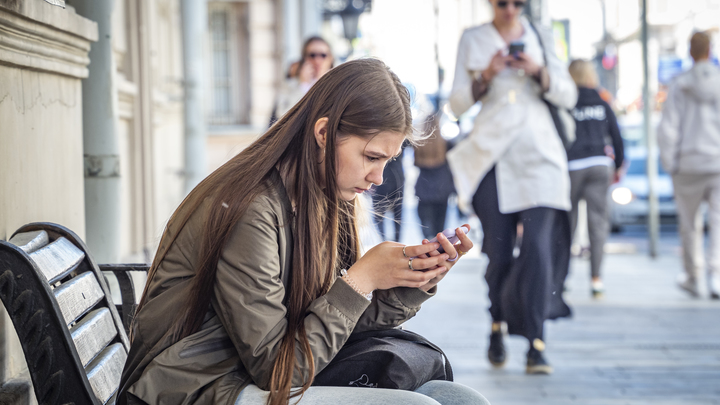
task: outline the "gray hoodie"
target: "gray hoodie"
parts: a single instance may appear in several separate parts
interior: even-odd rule
[[[679,75],[671,82],[667,99],[663,108],[662,120],[658,129],[658,139],[663,167],[670,173],[699,174],[720,173],[720,69],[708,61],[697,62],[690,70]]]

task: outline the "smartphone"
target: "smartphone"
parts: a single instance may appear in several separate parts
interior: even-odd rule
[[[516,60],[517,59],[520,52],[524,52],[524,44],[525,43],[516,41],[509,44],[509,54],[513,56]]]
[[[459,240],[458,236],[456,235],[456,231],[454,228],[450,228],[445,230],[441,233],[447,237],[451,244],[456,244]],[[466,234],[470,231],[468,228],[464,226],[463,225],[460,229]],[[440,253],[444,253],[444,250],[442,246],[438,249],[439,254]],[[433,238],[428,242],[434,243],[432,242],[437,242],[437,237]]]

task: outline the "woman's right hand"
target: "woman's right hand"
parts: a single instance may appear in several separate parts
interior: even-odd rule
[[[506,68],[509,61],[512,60],[512,56],[507,56],[503,55],[503,51],[499,50],[493,57],[490,62],[488,66],[481,74],[486,82],[490,82],[496,75]]]
[[[440,243],[430,243],[423,245],[410,245],[406,246],[396,242],[383,242],[366,252],[348,271],[348,275],[362,291],[369,292],[378,289],[383,290],[401,286],[406,287],[421,287],[447,270],[444,266],[432,269],[449,258],[447,254],[443,254],[433,257],[420,258],[415,256],[425,255],[432,251],[436,250],[440,247]],[[412,266],[414,270],[410,270],[409,263],[412,256]],[[403,255],[404,246],[407,257]],[[417,271],[417,270],[433,269],[425,271]]]

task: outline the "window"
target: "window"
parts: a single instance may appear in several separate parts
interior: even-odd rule
[[[249,59],[248,4],[244,2],[208,2],[208,24],[210,39],[209,75],[207,97],[209,125],[243,125],[249,122],[250,99],[249,94]]]

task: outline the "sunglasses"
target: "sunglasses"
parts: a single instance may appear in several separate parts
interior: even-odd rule
[[[512,2],[501,0],[497,2],[497,6],[500,8],[507,8],[508,5],[512,3],[516,9],[520,9],[524,7],[526,3],[525,1],[516,1]]]
[[[324,59],[329,55],[325,53],[310,53],[309,52],[308,57],[312,59],[319,58]]]

